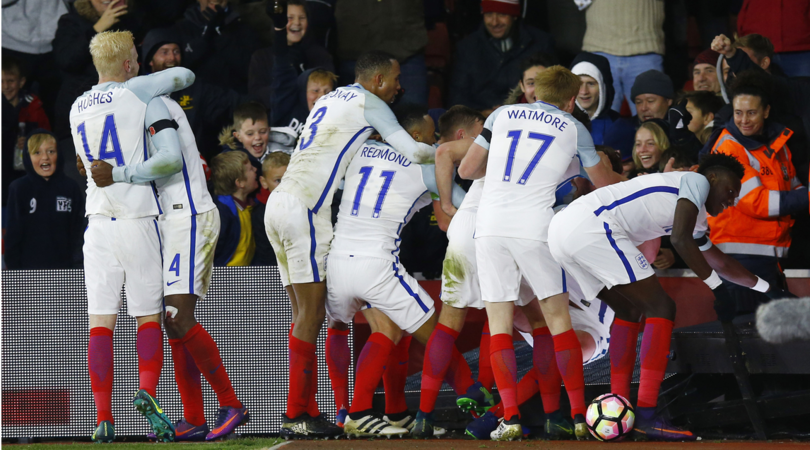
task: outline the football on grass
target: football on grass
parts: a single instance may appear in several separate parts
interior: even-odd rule
[[[621,439],[632,431],[635,417],[633,409],[628,400],[621,396],[616,394],[609,393],[600,396],[593,400],[588,407],[586,415],[586,422],[591,434],[597,439],[601,441],[615,441]]]

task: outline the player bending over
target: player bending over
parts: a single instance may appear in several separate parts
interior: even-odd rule
[[[96,186],[107,186],[116,183],[146,183],[154,181],[160,198],[161,215],[158,221],[162,242],[164,293],[167,313],[165,323],[175,369],[175,378],[184,408],[183,418],[175,426],[177,441],[213,440],[226,436],[249,419],[248,411],[237,398],[221,358],[218,347],[208,332],[196,320],[194,313],[197,301],[205,297],[211,282],[214,252],[220,229],[220,217],[207,189],[202,163],[193,133],[183,110],[171,97],[159,97],[170,115],[150,125],[151,143],[157,144],[166,134],[163,130],[176,130],[179,146],[168,145],[164,146],[149,145],[150,156],[148,160],[132,166],[119,166],[115,168],[103,161],[91,170]],[[219,409],[214,429],[210,430],[206,423],[200,379],[202,373],[218,397]]]
[[[535,80],[538,102],[528,105],[513,105],[501,107],[488,117],[483,130],[459,166],[459,174],[466,179],[489,178],[484,184],[475,227],[475,247],[481,293],[486,307],[491,332],[490,355],[492,368],[504,406],[504,420],[490,437],[497,440],[508,440],[523,436],[515,395],[516,365],[512,340],[513,310],[523,278],[540,301],[542,312],[554,342],[556,359],[570,399],[577,438],[586,438],[584,386],[580,343],[571,327],[564,273],[550,255],[547,229],[552,216],[556,189],[577,154],[594,184],[603,186],[620,180],[619,176],[602,164],[588,132],[583,125],[571,116],[581,81],[566,68],[554,66],[539,74]]]
[[[715,153],[704,158],[697,172],[678,172],[646,175],[618,185],[604,187],[576,200],[567,208],[554,217],[549,228],[550,249],[555,260],[562,265],[568,276],[576,279],[586,300],[597,297],[609,305],[616,313],[609,350],[611,355],[611,391],[628,398],[635,359],[640,315],[645,314],[646,322],[642,344],[641,375],[636,412],[635,431],[648,438],[659,440],[692,440],[696,438],[691,432],[675,427],[655,412],[659,390],[666,369],[676,305],[663,289],[648,261],[637,247],[640,243],[671,234],[671,242],[688,266],[721,298],[726,297],[726,285],[717,274],[730,281],[778,297],[782,292],[749,272],[744,267],[712,245],[707,236],[706,213],[715,216],[734,203],[740,191],[744,168],[735,158]]]
[[[129,315],[135,317],[138,325],[137,344],[140,388],[133,400],[136,409],[145,416],[158,439],[164,441],[174,441],[175,430],[154,397],[163,362],[161,316],[163,309],[162,265],[157,218],[161,207],[150,183],[117,184],[103,188],[88,178],[86,209],[88,223],[83,251],[90,331],[88,363],[92,388],[97,411],[97,427],[91,438],[98,443],[114,441],[114,421],[111,408],[113,373],[113,332],[122,302],[120,292],[124,281]],[[91,41],[90,50],[100,81],[76,100],[71,107],[70,122],[75,147],[84,166],[93,168],[108,162],[117,166],[136,165],[147,160],[147,129],[171,118],[163,100],[155,97],[188,87],[194,80],[194,74],[187,69],[173,68],[145,77],[135,78],[139,68],[132,33],[126,31],[98,33]],[[170,154],[180,150],[176,130],[169,128],[154,132],[152,143],[161,152]],[[161,165],[160,159],[148,161],[147,166],[154,168]]]
[[[339,436],[343,431],[340,427],[321,418],[315,399],[317,383],[315,344],[325,313],[324,305],[326,293],[325,272],[327,255],[332,237],[330,210],[333,195],[356,153],[374,129],[403,157],[415,164],[432,161],[435,151],[431,146],[415,142],[399,124],[388,106],[400,88],[399,82],[400,68],[395,58],[383,52],[368,52],[359,58],[356,65],[356,83],[336,90],[320,98],[311,111],[282,181],[268,199],[265,217],[267,235],[278,259],[280,276],[292,303],[293,323],[290,335],[289,395],[280,434],[286,438]]]
[[[386,315],[376,319],[383,326],[373,326],[371,335],[358,360],[354,397],[344,425],[345,434],[358,436],[405,435],[409,429],[391,425],[371,409],[373,394],[403,330],[425,344],[435,325],[433,301],[413,277],[408,274],[399,262],[399,235],[402,228],[418,210],[432,202],[430,192],[437,194],[433,165],[415,165],[390,146],[379,142],[369,141],[358,152],[346,171],[346,180],[327,271],[328,284],[327,311],[332,320],[348,323],[360,309],[369,307]],[[426,109],[420,107],[402,108],[405,113],[397,116],[409,133],[434,126]],[[471,372],[457,349],[451,356],[459,366],[458,379],[452,377],[447,381],[462,393],[472,383]],[[421,134],[423,143],[432,144],[435,139],[431,130]],[[388,418],[402,426],[413,421],[405,417]],[[464,191],[456,185],[455,197],[458,205]],[[391,414],[408,415],[406,408]]]

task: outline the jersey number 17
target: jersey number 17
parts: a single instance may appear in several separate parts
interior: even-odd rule
[[[528,132],[528,139],[538,140],[542,143],[517,182],[520,185],[525,185],[528,179],[531,175],[542,157],[548,149],[555,138],[554,136],[531,132]],[[522,134],[522,130],[508,131],[507,135],[512,141],[508,152],[505,171],[503,179],[504,182],[511,182],[512,168],[519,142]]]

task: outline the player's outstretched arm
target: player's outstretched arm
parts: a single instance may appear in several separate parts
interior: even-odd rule
[[[152,143],[156,150],[147,160],[132,166],[117,167],[113,169],[113,180],[117,182],[138,183],[147,182],[172,175],[181,171],[183,166],[182,153],[177,132],[177,124],[172,118],[167,106],[161,98],[154,98],[148,103],[145,119],[145,125],[151,135]]]
[[[433,163],[435,159],[435,154],[436,150],[433,146],[418,142],[413,139],[410,134],[401,127],[392,111],[387,104],[377,97],[370,93],[366,95],[365,103],[364,116],[366,120],[373,128],[377,130],[383,139],[412,162],[419,164]]]
[[[677,202],[676,207],[671,238],[672,245],[685,262],[695,273],[702,280],[706,280],[712,275],[713,270],[704,257],[697,242],[693,236],[699,210],[695,203],[685,198],[679,198]]]
[[[471,180],[482,178],[486,175],[487,162],[488,154],[488,150],[480,145],[476,139],[459,165],[458,173],[461,178]]]
[[[758,281],[758,277],[746,269],[740,262],[724,253],[715,246],[713,246],[702,252],[707,262],[722,278],[744,287],[754,288]]]
[[[454,182],[455,168],[461,161],[466,154],[473,141],[471,137],[441,144],[436,151],[435,178],[439,195],[441,200],[441,208],[447,215],[451,217],[456,213],[456,206],[451,200],[451,193],[456,185]]]
[[[622,175],[613,171],[609,159],[604,153],[597,152],[590,134],[586,128],[578,121],[574,121],[577,131],[577,151],[583,166],[589,178],[596,188],[599,188],[626,180]]]
[[[136,77],[126,82],[128,88],[140,98],[143,102],[148,104],[153,97],[164,95],[187,88],[193,84],[195,80],[195,74],[191,70],[181,67],[174,67],[157,72],[149,75]]]

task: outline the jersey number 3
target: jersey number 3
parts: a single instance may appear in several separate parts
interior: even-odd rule
[[[120,145],[115,122],[113,113],[105,117],[98,155],[99,160],[115,159],[116,165],[121,166],[125,165],[123,154]],[[93,162],[94,159],[89,148],[86,133],[85,121],[76,128],[81,135],[83,147],[89,162]],[[113,149],[108,152],[108,146]]]
[[[555,138],[554,136],[531,132],[528,132],[528,139],[541,140],[541,145],[531,160],[518,181],[518,185],[525,185],[528,179],[531,175],[544,154],[548,149]],[[503,179],[504,182],[511,182],[512,168],[516,151],[522,134],[522,130],[514,130],[507,133],[507,137],[511,138],[512,142],[508,151],[505,172]]]

